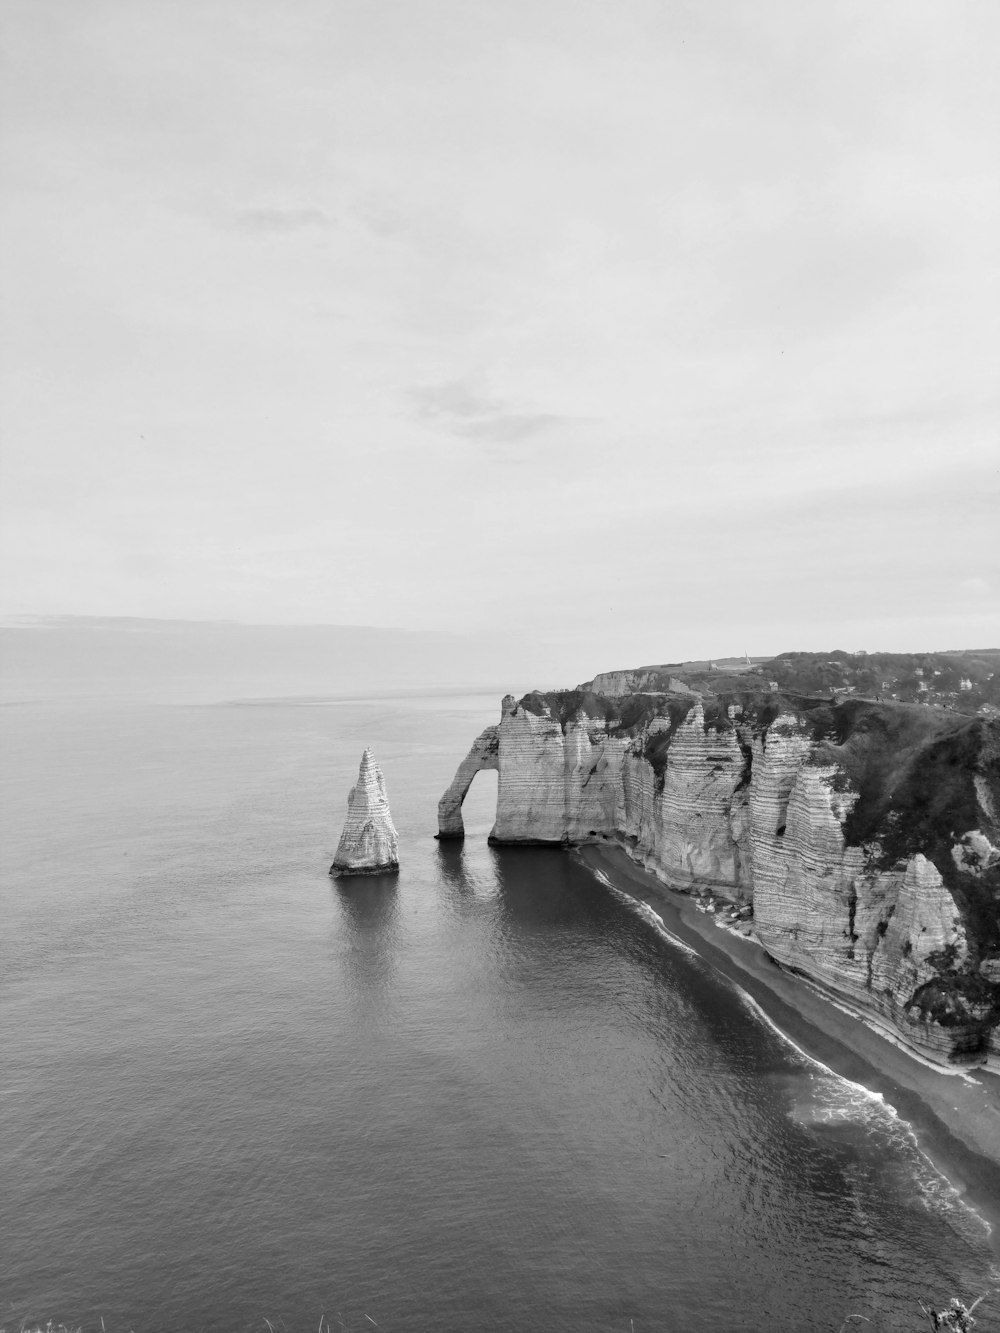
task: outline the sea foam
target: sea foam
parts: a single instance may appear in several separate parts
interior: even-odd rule
[[[962,1238],[975,1244],[990,1236],[992,1225],[967,1203],[957,1189],[920,1147],[914,1129],[885,1099],[883,1095],[841,1075],[802,1048],[768,1014],[758,1001],[735,980],[712,968],[736,993],[742,1005],[780,1040],[813,1075],[809,1101],[798,1101],[789,1109],[789,1118],[808,1128],[833,1129],[839,1126],[861,1126],[870,1137],[896,1149],[908,1163],[920,1203],[947,1223]],[[699,952],[667,928],[659,914],[645,902],[619,888],[603,871],[590,867],[595,878],[620,902],[651,926],[662,940],[688,955],[705,962]],[[1000,1267],[991,1276],[1000,1281]]]
[[[666,927],[662,918],[645,902],[628,894],[620,889],[600,870],[593,869],[592,872],[599,882],[610,891],[613,896],[650,925],[662,939],[691,957],[700,958],[698,952]]]

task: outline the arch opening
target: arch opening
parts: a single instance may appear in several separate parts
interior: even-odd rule
[[[473,777],[462,803],[462,816],[466,834],[473,837],[486,839],[493,829],[496,820],[499,779],[498,770],[479,770]]]

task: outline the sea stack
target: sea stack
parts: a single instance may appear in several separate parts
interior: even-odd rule
[[[373,875],[395,871],[398,867],[398,836],[392,821],[383,775],[370,749],[366,748],[361,759],[358,780],[349,793],[347,818],[330,872],[331,876]]]

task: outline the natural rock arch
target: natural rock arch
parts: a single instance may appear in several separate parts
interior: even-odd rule
[[[468,754],[460,765],[452,782],[438,804],[439,840],[464,839],[464,826],[461,810],[462,804],[476,774],[482,770],[499,770],[499,726],[493,725],[486,728],[475,740]]]

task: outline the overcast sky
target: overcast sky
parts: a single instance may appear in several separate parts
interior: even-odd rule
[[[577,654],[580,670],[712,653],[818,647],[943,648],[1000,644],[1000,5],[994,0],[715,3],[695,0],[2,0],[2,611],[341,623],[473,631],[531,650]]]

